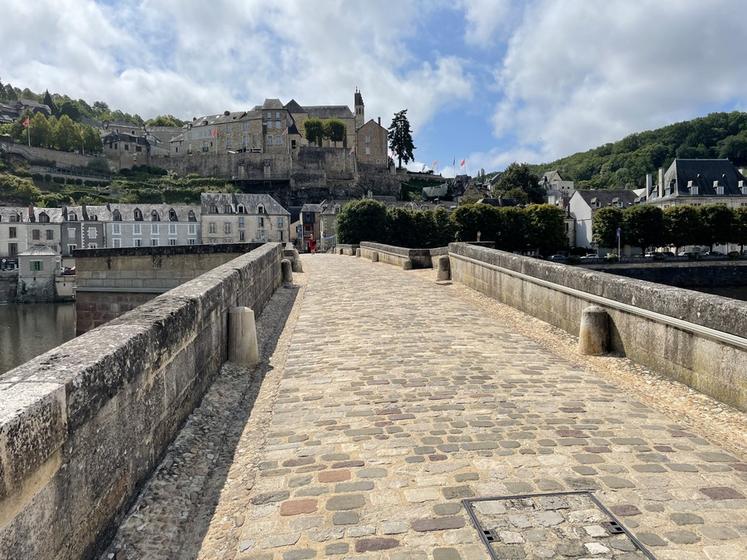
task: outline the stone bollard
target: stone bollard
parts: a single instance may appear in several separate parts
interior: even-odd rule
[[[582,315],[579,336],[579,352],[584,355],[602,355],[608,353],[609,341],[609,316],[606,310],[599,306],[593,305],[586,308],[582,311]]]
[[[371,261],[374,262],[379,262],[379,253],[374,251],[371,255]]]
[[[291,262],[292,266],[292,272],[298,273],[302,273],[303,271],[302,265],[301,261],[300,256],[297,251],[296,251]]]
[[[413,269],[413,264],[412,260],[408,258],[402,264],[403,271],[404,270],[409,270]]]
[[[282,259],[281,261],[282,279],[285,284],[292,284],[293,280],[293,277],[291,261],[288,259]]]
[[[237,364],[252,367],[259,363],[259,353],[256,329],[255,319],[253,310],[247,307],[236,307],[229,310],[228,333],[228,360]]]
[[[356,248],[355,251],[355,256],[357,257],[361,257],[361,250],[360,248]]]
[[[450,261],[448,255],[442,255],[438,257],[437,281],[447,281],[451,279],[450,266]]]

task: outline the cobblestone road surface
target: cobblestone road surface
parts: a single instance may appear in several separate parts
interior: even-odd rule
[[[265,381],[257,401],[267,416],[249,419],[206,535],[194,557],[269,560],[298,560],[314,558],[417,559],[449,560],[489,558],[459,500],[471,497],[589,489],[660,559],[747,559],[747,462],[705,440],[706,430],[687,430],[674,419],[647,407],[610,382],[570,362],[510,328],[448,286],[438,285],[425,276],[351,257],[319,255],[304,259],[306,290],[296,303],[297,318],[286,326],[287,354],[274,386]],[[511,531],[504,554],[520,559],[523,539],[540,539],[553,528],[523,517]],[[555,558],[608,558],[603,549],[553,552]],[[251,423],[265,421],[260,438]],[[254,453],[241,453],[253,445],[261,445]]]

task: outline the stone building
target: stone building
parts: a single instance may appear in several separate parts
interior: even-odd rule
[[[63,219],[62,209],[58,208],[45,208],[29,207],[28,213],[29,219],[26,225],[27,229],[28,248],[37,245],[44,245],[59,255],[61,252],[61,230]]]
[[[107,246],[106,229],[106,223],[112,218],[107,206],[95,206],[83,205],[81,206],[67,206],[62,208],[61,243],[61,252],[64,257],[72,257],[74,249],[83,248],[91,249]]]
[[[308,203],[303,205],[301,210],[302,234],[301,250],[305,251],[309,251],[310,243],[313,239],[318,250],[322,250],[321,237],[321,220],[323,209],[323,204],[312,204]]]
[[[55,283],[55,278],[60,268],[60,254],[45,245],[33,245],[18,254],[18,280],[16,302],[50,302],[56,300]]]
[[[108,204],[106,208],[111,220],[105,223],[105,235],[108,247],[117,248],[123,247],[193,245],[200,244],[200,206],[194,205],[137,204]]]
[[[643,202],[664,208],[679,205],[687,205],[722,204],[733,208],[747,205],[747,180],[742,170],[736,168],[728,159],[684,159],[676,158],[665,172],[659,169],[657,185],[653,185],[651,174],[647,176]]]
[[[539,181],[541,187],[545,190],[547,201],[549,203],[563,208],[567,207],[569,201],[575,191],[575,185],[574,181],[564,180],[557,170],[552,170],[544,172]]]
[[[378,121],[370,120],[361,126],[356,131],[356,155],[358,162],[365,164],[381,167],[387,167],[389,162],[388,147],[388,130],[381,126],[380,117]]]
[[[107,159],[118,169],[129,168],[140,165],[150,165],[150,144],[145,136],[140,136],[128,133],[112,131],[102,137],[103,152]]]
[[[201,235],[203,244],[252,242],[286,242],[290,240],[290,213],[268,194],[226,193],[202,193],[201,198]]]

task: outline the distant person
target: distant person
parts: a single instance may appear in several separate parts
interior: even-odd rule
[[[309,244],[309,250],[311,254],[315,254],[316,250],[316,242],[314,239],[310,239]]]

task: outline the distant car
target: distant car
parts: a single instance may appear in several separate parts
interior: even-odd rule
[[[581,260],[590,260],[597,259],[601,258],[596,254],[592,253],[588,254],[587,254],[580,257]]]
[[[549,257],[548,260],[556,262],[564,262],[568,260],[568,257],[564,255],[560,254],[556,254]]]
[[[660,261],[666,259],[666,255],[663,254],[665,253],[653,251],[651,252],[647,252],[645,255],[646,258],[650,258],[654,260]]]
[[[725,254],[721,252],[717,251],[707,251],[703,253],[703,256],[722,257],[726,255]]]

